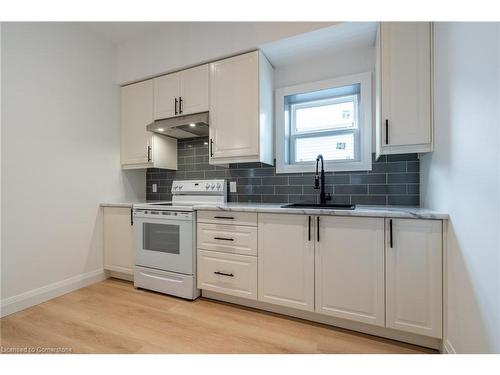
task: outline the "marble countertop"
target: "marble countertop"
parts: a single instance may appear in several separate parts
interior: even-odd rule
[[[443,213],[423,208],[415,207],[393,206],[379,206],[357,205],[354,210],[330,209],[285,208],[280,207],[285,204],[246,203],[228,203],[224,204],[212,204],[198,205],[194,206],[194,210],[210,210],[233,211],[272,213],[303,214],[310,215],[354,216],[371,217],[408,218],[431,219],[448,219],[448,214]]]
[[[144,200],[142,201],[133,201],[113,202],[103,202],[99,205],[102,207],[117,207],[132,208],[134,204],[140,204],[149,203],[152,201],[148,201]],[[156,202],[158,201],[153,201]]]
[[[203,204],[195,205],[193,210],[209,210],[232,211],[251,212],[293,214],[318,215],[347,216],[376,217],[403,218],[436,219],[445,220],[449,218],[448,214],[417,207],[393,206],[379,206],[357,205],[354,210],[349,210],[293,208],[282,208],[281,206],[285,204],[249,203],[227,203],[225,204]],[[152,201],[131,201],[129,202],[106,202],[99,204],[103,207],[119,207],[132,208],[134,204],[150,203]],[[158,204],[161,201],[153,201]]]

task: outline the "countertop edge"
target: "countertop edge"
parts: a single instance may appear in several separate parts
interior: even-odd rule
[[[100,207],[115,207],[132,208],[134,204],[137,204],[141,202],[103,202],[105,203],[100,203]]]
[[[371,210],[365,207],[360,209],[350,210],[314,209],[271,207],[247,206],[249,207],[241,206],[201,205],[195,205],[193,208],[198,211],[207,211],[214,210],[221,211],[246,212],[269,213],[294,214],[312,215],[370,217],[402,218],[417,219],[449,220],[449,215],[446,214],[418,208],[399,209],[389,208],[386,209],[378,207]]]
[[[301,208],[284,208],[279,205],[272,205],[266,206],[262,204],[233,204],[229,203],[224,205],[216,204],[201,204],[192,206],[195,211],[208,211],[213,210],[222,211],[245,212],[268,213],[295,214],[312,215],[366,217],[401,218],[422,219],[449,220],[449,214],[437,212],[431,210],[415,207],[404,207],[364,206],[358,207],[354,210],[311,209]],[[134,204],[148,203],[146,202],[102,202],[99,207],[112,207],[133,208]]]

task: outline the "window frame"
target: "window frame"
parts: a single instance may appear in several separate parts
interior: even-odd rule
[[[372,100],[372,72],[365,72],[356,74],[276,89],[275,98],[276,137],[275,141],[276,153],[276,173],[306,173],[315,171],[315,161],[290,163],[288,159],[295,155],[290,152],[292,147],[291,140],[295,136],[291,134],[290,120],[292,115],[289,107],[298,104],[285,105],[285,100],[287,96],[359,84],[359,94],[347,94],[342,96],[358,95],[357,127],[357,138],[358,148],[355,144],[355,160],[331,160],[325,161],[325,171],[363,171],[372,169]],[[339,134],[340,130],[319,130],[310,133],[316,136],[320,134]],[[343,128],[343,130],[350,133],[356,128]],[[335,100],[335,98],[328,98],[324,100]]]
[[[343,134],[353,134],[355,146],[354,151],[354,159],[349,159],[345,161],[356,161],[360,160],[359,143],[360,134],[359,127],[358,110],[359,112],[359,94],[352,94],[340,95],[336,97],[299,102],[290,105],[291,112],[290,119],[289,150],[289,156],[292,160],[296,158],[296,140],[299,139],[324,137]],[[355,126],[332,129],[327,129],[310,131],[298,132],[294,130],[296,122],[295,121],[297,107],[307,108],[318,107],[326,103],[331,104],[337,104],[349,102],[346,98],[354,98],[354,108],[355,106],[354,120]],[[298,162],[296,161],[292,164],[298,164],[311,163],[309,162]],[[318,102],[314,105],[307,105],[304,103],[310,103],[312,102]],[[345,160],[338,160],[343,162]]]

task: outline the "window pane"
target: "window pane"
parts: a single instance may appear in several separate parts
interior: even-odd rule
[[[344,128],[353,127],[355,119],[355,108],[354,99],[347,101],[338,103],[334,103],[326,101],[324,105],[320,105],[316,102],[311,102],[309,107],[304,107],[303,104],[295,110],[295,127],[297,133],[322,130]]]
[[[178,225],[147,223],[143,223],[143,230],[144,234],[143,239],[143,248],[147,250],[160,252],[174,254],[180,254],[180,229]]]
[[[300,138],[296,138],[295,149],[295,162],[299,162],[314,161],[318,154],[322,154],[325,160],[351,160],[355,158],[354,151],[354,133],[348,133],[344,134],[320,137]]]

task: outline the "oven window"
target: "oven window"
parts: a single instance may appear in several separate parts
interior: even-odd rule
[[[149,223],[143,223],[143,249],[147,250],[173,254],[180,254],[180,227],[176,225]]]

